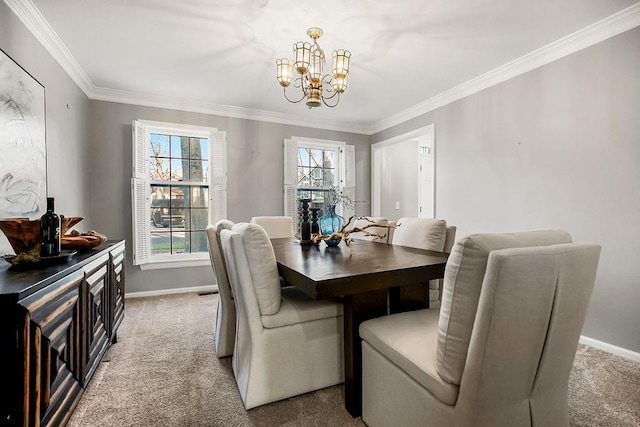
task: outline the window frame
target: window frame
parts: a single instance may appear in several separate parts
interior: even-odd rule
[[[215,128],[144,120],[134,120],[133,127],[132,219],[133,253],[133,264],[139,266],[142,270],[202,266],[211,265],[208,251],[201,252],[153,255],[151,249],[151,186],[160,182],[151,179],[149,168],[150,150],[150,134],[159,134],[189,137],[207,138],[209,147],[208,159],[209,169],[208,179],[206,185],[209,191],[208,222],[213,223],[226,217],[227,202],[226,191],[226,133]],[[188,187],[192,181],[175,181],[176,185],[183,183]],[[170,186],[174,181],[161,181]]]
[[[337,141],[293,136],[289,139],[284,139],[284,215],[292,217],[292,229],[294,236],[297,231],[299,218],[297,202],[298,152],[298,147],[327,150],[336,150],[336,155],[337,185],[342,192],[352,200],[355,200],[355,146],[348,144],[344,141]],[[355,214],[354,209],[338,206],[338,213],[345,217],[345,221]]]

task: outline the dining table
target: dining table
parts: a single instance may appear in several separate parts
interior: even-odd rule
[[[303,243],[293,238],[271,239],[279,273],[285,281],[301,290],[314,299],[341,298],[344,309],[344,331],[345,407],[354,418],[361,415],[362,391],[361,341],[358,330],[363,321],[392,313],[429,307],[429,281],[443,277],[448,254],[444,253],[366,240],[343,241],[335,247],[331,247],[322,242],[316,245]]]

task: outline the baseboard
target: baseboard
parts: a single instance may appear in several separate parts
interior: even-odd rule
[[[635,362],[640,362],[640,353],[636,352],[601,341],[581,335],[579,342],[582,344],[590,346],[625,358],[631,360]]]
[[[174,294],[197,292],[198,293],[205,293],[218,292],[218,285],[205,285],[207,286],[202,286],[182,288],[178,288],[166,289],[151,291],[125,293],[125,298],[135,298],[156,296]]]

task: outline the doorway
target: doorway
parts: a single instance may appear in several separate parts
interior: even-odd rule
[[[397,220],[403,216],[431,218],[435,216],[435,157],[434,124],[429,125],[372,145],[371,160],[371,186],[372,216],[384,216],[391,220]]]

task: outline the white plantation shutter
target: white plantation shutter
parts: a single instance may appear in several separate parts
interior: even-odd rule
[[[149,261],[150,251],[150,216],[151,212],[150,201],[149,160],[149,143],[147,131],[145,124],[138,120],[134,120],[132,125],[133,141],[133,157],[132,166],[133,168],[132,189],[133,251],[133,265],[140,265],[145,264]]]
[[[149,262],[150,250],[150,187],[148,179],[138,178],[132,178],[131,182],[132,196],[133,226],[133,265],[140,265],[145,264]]]
[[[287,185],[297,186],[297,182],[298,148],[296,141],[288,139],[284,139],[284,184]]]
[[[342,192],[344,196],[348,197],[353,202],[355,202],[355,188],[356,184],[355,173],[355,145],[346,145],[344,149],[344,168],[345,168]],[[343,210],[342,214],[346,222],[351,217],[355,215],[355,208],[351,206],[343,206]]]
[[[210,210],[211,223],[214,224],[219,220],[227,218],[227,208],[226,185],[227,176],[226,171],[226,132],[212,131],[210,136],[211,166]]]
[[[296,141],[287,139],[284,142],[284,215],[292,218],[293,234],[297,233],[298,227],[297,196],[297,182],[298,148]]]
[[[153,253],[152,249],[154,242],[151,233],[152,229],[151,222],[151,184],[156,182],[151,179],[150,172],[151,148],[150,139],[152,134],[157,134],[205,138],[209,139],[209,165],[208,169],[209,209],[209,221],[215,222],[226,217],[227,208],[226,187],[226,133],[213,128],[147,121],[135,120],[132,126],[132,137],[133,152],[131,190],[132,194],[133,251],[133,263],[143,269],[193,265],[188,263],[194,260],[198,262],[209,259],[208,254],[201,252],[191,252]],[[201,183],[187,183],[185,185],[201,186]],[[162,184],[171,185],[168,181]]]
[[[134,120],[132,125],[133,139],[133,160],[132,164],[133,168],[133,177],[149,180],[149,138],[145,124],[138,120]]]

